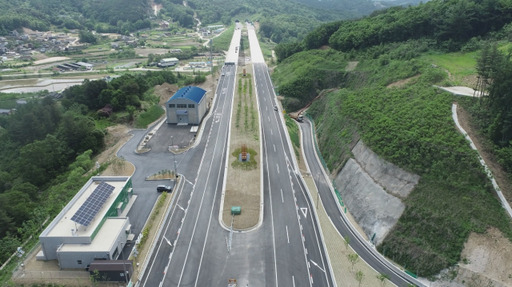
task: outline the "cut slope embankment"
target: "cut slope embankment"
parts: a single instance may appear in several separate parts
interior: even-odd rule
[[[373,244],[379,245],[382,241],[397,222],[404,210],[405,206],[400,199],[407,197],[419,180],[419,176],[408,172],[382,159],[367,147],[360,140],[353,149],[354,159],[349,159],[335,179],[335,183],[336,187],[340,192],[343,199],[353,216],[369,238],[373,238]]]

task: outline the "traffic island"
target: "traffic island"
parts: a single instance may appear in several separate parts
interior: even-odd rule
[[[256,95],[253,86],[253,79],[251,74],[241,72],[237,75],[231,120],[230,140],[227,179],[223,205],[222,206],[222,222],[225,227],[231,226],[232,215],[231,214],[231,206],[238,206],[243,208],[244,212],[237,216],[233,221],[233,230],[248,230],[257,226],[260,221],[261,213],[261,204],[262,200],[261,191],[260,176],[261,172],[260,157],[257,150],[260,150],[260,137],[259,132],[260,126]],[[253,68],[249,65],[242,67],[247,71]]]

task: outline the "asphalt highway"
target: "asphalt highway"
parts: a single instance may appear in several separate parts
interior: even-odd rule
[[[295,163],[290,144],[280,111],[274,111],[275,96],[266,65],[262,63],[254,63],[253,74],[259,102],[262,144],[263,220],[259,226],[250,232],[231,232],[220,224],[218,218],[225,175],[229,129],[237,66],[228,64],[223,67],[210,117],[204,123],[204,132],[199,145],[193,149],[193,155],[180,162],[180,168],[183,172],[180,186],[175,189],[176,194],[153,253],[137,286],[226,286],[229,278],[236,278],[240,286],[335,286],[311,202]],[[199,165],[193,164],[191,160],[199,160]],[[199,157],[199,150],[204,151]]]
[[[231,231],[219,223],[222,194],[226,178],[227,150],[229,143],[230,118],[237,71],[236,56],[240,39],[240,29],[236,29],[226,64],[222,69],[210,114],[204,121],[202,135],[197,146],[174,158],[180,171],[181,179],[179,186],[175,187],[175,196],[166,216],[153,252],[143,268],[143,276],[136,282],[136,286],[227,286],[228,279],[236,278],[240,286],[336,286],[323,241],[312,200],[298,170],[291,144],[262,53],[253,27],[249,25],[248,30],[254,81],[260,116],[263,211],[262,222],[253,230],[245,232]],[[342,236],[348,236],[353,249],[378,272],[389,275],[391,281],[399,286],[424,285],[390,263],[367,242],[362,239],[343,214],[328,178],[317,156],[311,124],[307,120],[300,125],[303,138],[302,147],[311,173],[319,192],[319,196],[332,222]],[[133,177],[134,189],[147,198],[137,202],[130,218],[147,217],[150,205],[156,196],[153,186],[148,188],[142,176],[148,173],[148,168],[160,170],[171,167],[171,156],[167,160],[161,151],[141,156],[128,153],[136,143],[132,141],[119,152],[138,167]],[[141,230],[143,223],[139,220],[134,220],[134,230]],[[135,136],[142,139],[143,133],[135,131]]]

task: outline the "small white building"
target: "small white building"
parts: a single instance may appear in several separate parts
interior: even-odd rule
[[[90,179],[39,236],[42,250],[37,255],[37,260],[57,260],[61,269],[84,269],[95,260],[108,260],[117,259],[126,243],[133,238],[130,222],[125,210],[132,195],[132,186],[130,177],[120,176],[97,176]]]
[[[193,69],[196,68],[203,68],[207,67],[207,63],[205,62],[189,62],[189,67]]]
[[[174,66],[178,64],[179,63],[179,59],[175,58],[165,58],[161,60],[157,63],[158,68],[159,67],[163,67],[162,68]]]
[[[83,69],[88,70],[92,70],[93,68],[93,64],[82,62],[77,62],[76,64],[83,68]]]
[[[180,89],[167,101],[166,106],[167,124],[189,125],[187,124],[199,125],[207,111],[207,108],[206,91],[198,87],[192,86],[187,86]]]

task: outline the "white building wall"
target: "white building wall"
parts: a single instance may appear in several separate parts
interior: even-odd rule
[[[125,231],[130,224],[129,219],[127,219],[124,224],[120,232],[117,234],[116,239],[112,241],[111,245],[100,244],[104,239],[97,235],[94,240],[98,240],[99,244],[95,242],[89,247],[85,246],[76,250],[65,250],[68,248],[57,248],[56,253],[60,268],[65,269],[73,269],[86,268],[92,261],[100,259],[110,260],[114,260],[118,258],[127,241],[128,235]]]
[[[199,124],[206,111],[205,99],[206,97],[205,95],[199,104],[189,99],[185,98],[180,98],[174,99],[166,103],[167,121],[165,121],[169,124],[178,124],[179,120],[177,113],[178,110],[186,110],[188,113],[188,124],[192,124],[196,125]],[[184,104],[188,106],[185,108],[179,108],[176,106],[180,104]],[[175,105],[173,108],[169,107],[170,103]],[[189,108],[190,104],[194,105],[194,108]]]

